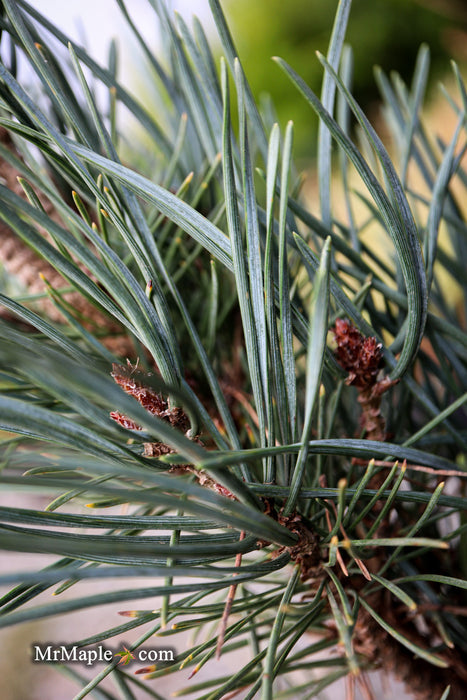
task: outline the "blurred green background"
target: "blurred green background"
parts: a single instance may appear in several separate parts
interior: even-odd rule
[[[255,96],[267,93],[271,95],[281,127],[292,117],[296,128],[296,152],[303,156],[310,156],[315,152],[317,119],[270,56],[277,55],[285,59],[304,79],[316,93],[320,94],[322,68],[315,54],[316,49],[326,54],[338,0],[228,0],[224,0],[223,5],[238,51]],[[353,92],[364,110],[372,116],[379,97],[373,74],[374,65],[380,65],[385,72],[396,71],[410,84],[418,49],[423,42],[429,45],[431,54],[430,90],[450,71],[450,58],[465,66],[467,62],[467,2],[463,0],[353,0],[346,40],[353,50],[354,60]]]

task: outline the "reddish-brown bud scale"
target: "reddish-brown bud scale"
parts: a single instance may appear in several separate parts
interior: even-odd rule
[[[382,394],[396,383],[385,376],[377,380],[383,364],[382,344],[374,337],[364,337],[347,319],[337,319],[333,330],[336,342],[335,356],[341,367],[349,373],[345,383],[355,386],[358,391],[358,400],[362,410],[360,425],[364,431],[367,439],[382,441],[386,438],[385,421],[380,411]]]
[[[337,360],[341,367],[349,372],[347,383],[363,388],[375,384],[377,376],[383,364],[382,346],[375,337],[364,337],[348,320],[337,319],[334,330],[334,334],[337,345],[335,353]]]
[[[112,366],[112,371],[111,375],[119,386],[128,394],[134,397],[141,405],[146,410],[153,415],[168,422],[174,427],[184,431],[188,430],[189,426],[188,418],[182,409],[177,407],[169,408],[168,401],[163,398],[159,393],[150,387],[145,386],[145,380],[152,374],[143,372],[129,362],[127,368],[115,363]],[[140,430],[141,428],[129,418],[117,412],[111,412],[111,417],[126,428]]]

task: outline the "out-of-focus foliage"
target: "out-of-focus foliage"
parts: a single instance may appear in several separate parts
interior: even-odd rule
[[[289,2],[277,0],[230,0],[224,6],[237,41],[237,47],[254,92],[257,96],[270,94],[280,122],[283,126],[293,112],[297,139],[302,155],[314,153],[316,145],[315,134],[318,122],[290,84],[270,59],[274,54],[284,57],[314,90],[319,93],[322,77],[322,68],[314,52],[318,50],[326,54],[329,38],[329,28],[332,24],[338,0],[293,0]],[[380,98],[374,85],[373,66],[378,65],[386,71],[396,71],[409,83],[418,49],[423,42],[430,46],[432,62],[431,85],[435,85],[438,78],[449,70],[449,60],[453,58],[461,63],[467,60],[467,4],[460,0],[356,0],[353,5],[345,41],[353,48],[354,64],[353,91],[359,103],[367,109]]]

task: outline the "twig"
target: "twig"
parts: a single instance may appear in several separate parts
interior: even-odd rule
[[[229,590],[225,606],[218,630],[216,653],[216,659],[220,658],[229,616],[234,600],[237,587],[237,584],[232,584],[229,589]],[[236,554],[235,567],[240,568],[242,559],[242,553],[240,552]],[[245,532],[241,530],[239,541],[243,540],[245,536]]]

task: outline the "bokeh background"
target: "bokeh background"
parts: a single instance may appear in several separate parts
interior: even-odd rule
[[[297,71],[316,93],[320,92],[322,69],[315,52],[326,53],[338,0],[222,0],[222,6],[229,22],[239,54],[255,96],[260,100],[271,100],[282,128],[290,118],[294,120],[298,155],[305,159],[313,156],[316,149],[316,118],[292,84],[270,58],[276,55],[282,57]],[[346,41],[353,49],[353,93],[365,111],[376,118],[379,105],[379,94],[374,78],[374,66],[380,66],[387,74],[395,70],[410,85],[418,50],[423,42],[430,47],[431,65],[428,93],[430,99],[436,99],[438,82],[450,74],[450,59],[463,66],[467,64],[467,3],[463,0],[353,0]],[[31,4],[51,19],[74,39],[90,48],[95,58],[105,64],[108,59],[109,43],[112,38],[116,39],[120,55],[120,79],[139,93],[142,99],[151,99],[151,77],[143,58],[115,0],[29,0]],[[162,40],[150,0],[132,0],[127,3],[131,15],[150,46],[157,47]],[[217,39],[208,0],[166,0],[166,4],[189,21],[193,13],[199,17],[215,45]]]

